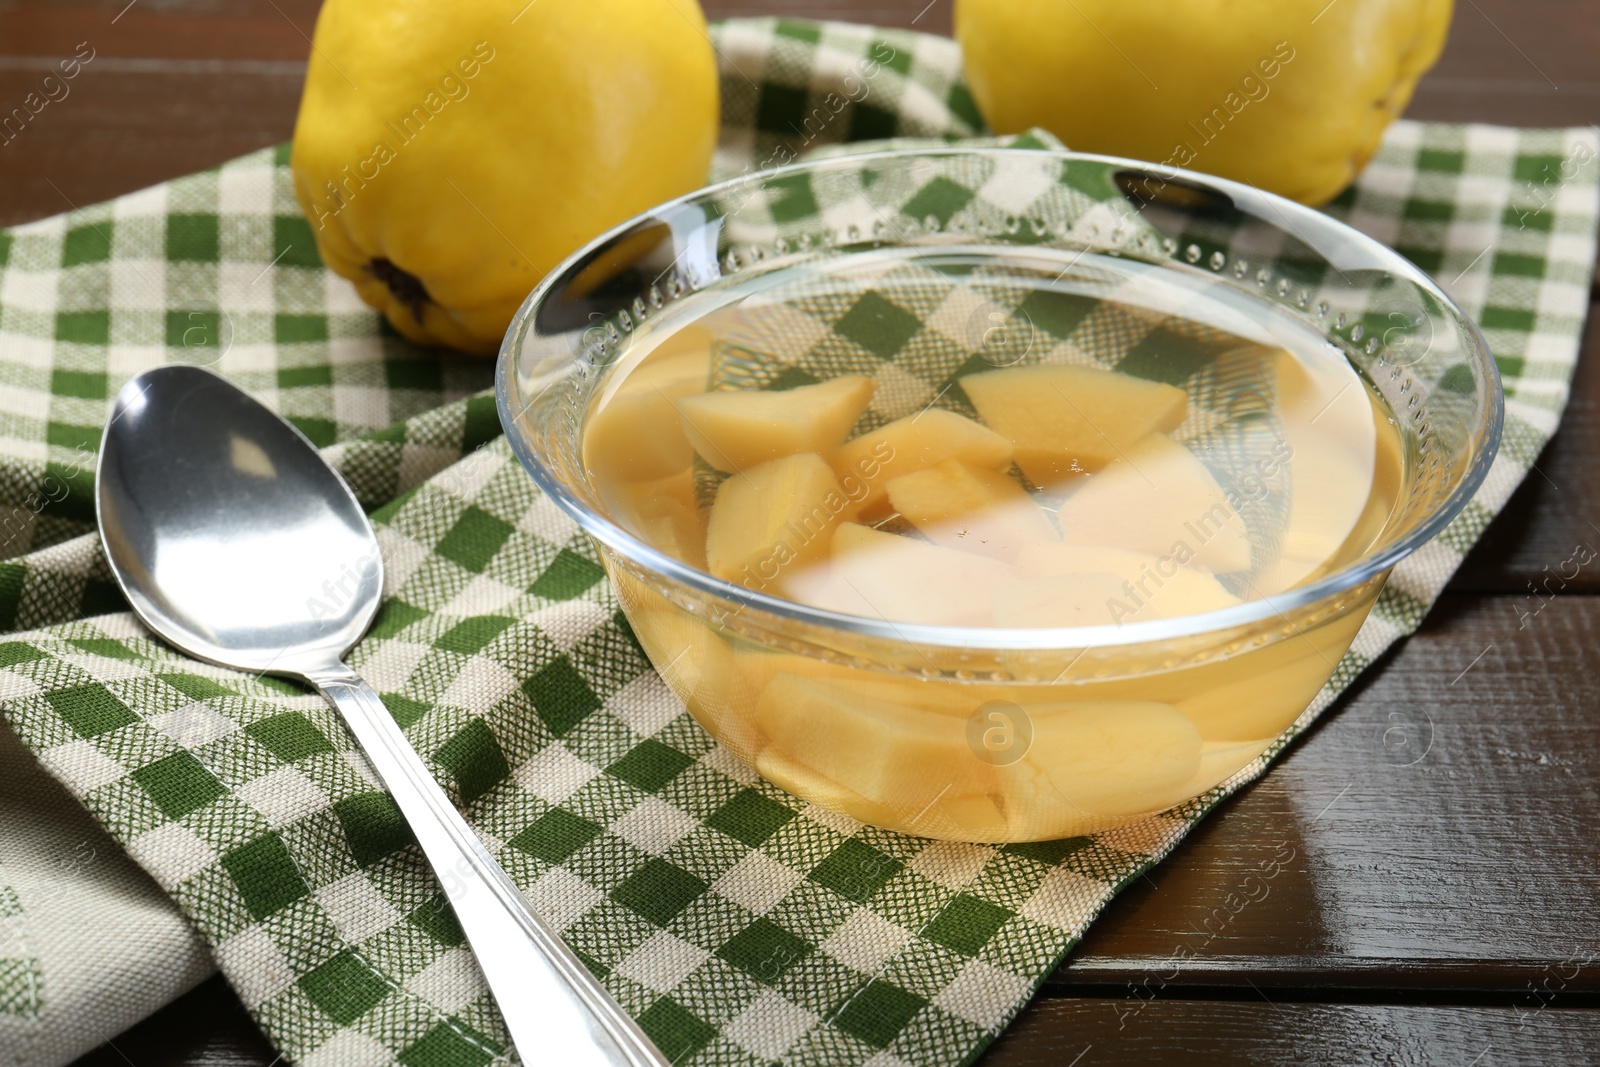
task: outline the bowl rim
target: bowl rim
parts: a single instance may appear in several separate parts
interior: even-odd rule
[[[1457,517],[1481,487],[1498,451],[1504,423],[1504,392],[1495,357],[1476,323],[1427,273],[1398,252],[1333,216],[1251,185],[1184,168],[1109,155],[1052,149],[954,145],[847,153],[746,172],[671,199],[623,221],[581,246],[550,270],[519,306],[501,343],[495,373],[496,406],[504,430],[518,460],[537,486],[590,536],[634,564],[721,600],[789,621],[848,634],[928,647],[1007,651],[1084,650],[1138,646],[1229,631],[1279,617],[1300,633],[1289,613],[1334,598],[1382,574],[1434,538]],[[1448,315],[1465,327],[1470,359],[1484,375],[1477,421],[1484,431],[1483,445],[1444,503],[1402,538],[1310,583],[1220,609],[1170,618],[1090,626],[1035,628],[940,626],[866,617],[825,610],[740,586],[663,553],[573,496],[534,453],[520,427],[520,416],[513,404],[517,347],[545,296],[575,266],[633,227],[670,211],[770,177],[876,160],[888,161],[962,155],[1050,157],[1128,167],[1213,187],[1234,197],[1262,198],[1288,220],[1334,227],[1364,251],[1373,253],[1393,271],[1431,295]]]

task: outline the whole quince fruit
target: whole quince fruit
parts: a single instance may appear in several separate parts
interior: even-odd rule
[[[692,0],[326,0],[317,22],[291,156],[295,191],[326,265],[345,278],[408,339],[475,352],[493,353],[525,294],[560,260],[609,226],[705,183],[718,132],[718,77],[702,10]]]
[[[1453,0],[1168,0],[1162,4],[1124,0],[958,0],[954,19],[974,100],[990,126],[1002,134],[1041,125],[1076,150],[1112,154],[1215,173],[1315,205],[1331,199],[1353,179],[1375,152],[1384,129],[1405,108],[1420,77],[1443,49]]]

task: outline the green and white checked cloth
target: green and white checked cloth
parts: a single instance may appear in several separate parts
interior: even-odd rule
[[[416,349],[396,337],[318,260],[280,149],[0,235],[0,485],[6,561],[0,575],[0,708],[13,731],[182,909],[268,1036],[293,1063],[472,1067],[511,1060],[504,1029],[435,879],[328,705],[295,686],[196,664],[151,640],[119,601],[92,535],[92,456],[110,397],[134,371],[173,359],[208,363],[287,416],[326,450],[380,524],[388,577],[387,604],[353,660],[525,893],[669,1055],[686,1064],[953,1064],[969,1062],[998,1033],[1116,891],[1167,852],[1223,795],[1262,772],[1269,756],[1183,810],[1090,838],[1001,847],[931,842],[873,829],[785,796],[710,741],[649,669],[576,526],[536,492],[500,439],[485,364]],[[1356,185],[1329,210],[1430,269],[1482,325],[1506,378],[1508,428],[1499,458],[1477,499],[1437,542],[1402,564],[1335,680],[1283,740],[1294,736],[1388,645],[1411,630],[1554,430],[1567,397],[1595,256],[1598,145],[1594,129],[1532,131],[1400,122]],[[982,133],[949,40],[835,24],[742,19],[713,29],[724,71],[721,175],[762,168],[825,144],[884,137],[958,139]],[[76,974],[54,978],[29,936],[28,900],[0,887],[0,1039],[20,1062],[59,1062],[102,1035],[61,1035],[94,991]]]

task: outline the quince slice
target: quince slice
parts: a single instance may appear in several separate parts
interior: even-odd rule
[[[873,510],[886,499],[886,485],[891,479],[950,460],[958,460],[973,467],[1002,470],[1010,465],[1013,452],[1011,441],[975,421],[946,410],[931,408],[913,416],[903,417],[843,444],[833,456],[833,467],[847,489],[851,489],[850,478],[855,478],[868,489],[862,501],[863,510]]]
[[[976,758],[967,745],[965,721],[955,717],[931,714],[873,698],[836,684],[780,672],[763,689],[755,710],[756,722],[775,750],[867,799],[913,814],[945,789],[954,794],[982,792],[991,777],[989,766]]]
[[[993,590],[993,610],[996,626],[1013,628],[1040,628],[1113,625],[1123,621],[1116,605],[1126,602],[1122,578],[1110,573],[1078,573],[1028,579]]]
[[[1196,774],[1184,790],[1189,796],[1197,796],[1221,784],[1261,754],[1276,739],[1271,737],[1243,742],[1204,742]]]
[[[675,398],[705,389],[709,379],[713,338],[708,331],[690,326],[682,328],[644,354],[626,375],[616,385],[615,392],[663,390]]]
[[[626,481],[657,480],[690,468],[692,449],[679,423],[676,400],[703,389],[708,375],[710,350],[649,359],[630,372],[603,400],[588,422],[584,438],[584,462],[587,467]]]
[[[921,829],[917,826],[907,826],[904,832],[924,834],[935,837],[944,837],[938,822],[949,823],[956,832],[949,837],[959,840],[984,841],[1010,841],[1011,823],[998,801],[1005,798],[990,794],[965,794],[954,796],[947,795],[940,798],[932,810],[919,821],[931,824],[931,829]]]
[[[1024,366],[985,372],[961,378],[960,384],[986,424],[1013,442],[1016,463],[1035,485],[1045,486],[1106,465],[1147,434],[1175,429],[1186,415],[1186,392],[1174,386],[1108,371],[1076,366]]]
[[[1236,742],[1276,736],[1294,722],[1316,697],[1348,649],[1370,610],[1364,607],[1284,639],[1256,652],[1223,663],[1215,681],[1176,696],[1173,702],[1186,713],[1206,740]]]
[[[725,480],[718,488],[707,524],[706,551],[707,568],[714,576],[760,590],[772,585],[787,570],[825,556],[834,530],[840,521],[853,516],[853,509],[828,464],[816,453],[804,452],[757,464]]]
[[[1063,501],[1057,512],[1065,542],[1120,547],[1139,551],[1181,564],[1192,561],[1216,573],[1247,571],[1251,564],[1251,549],[1247,529],[1206,467],[1186,448],[1164,435],[1154,433],[1124,450],[1125,454],[1088,479]]]
[[[874,698],[909,708],[953,714],[969,714],[976,704],[961,702],[951,689],[920,678],[896,676],[792,653],[750,648],[736,650],[734,654],[735,667],[744,682],[757,693],[779,674],[787,674],[858,690]]]
[[[1024,761],[1042,773],[1040,804],[1063,801],[1086,816],[1126,816],[1162,810],[1192,795],[1186,791],[1199,768],[1203,740],[1191,721],[1173,706],[1154,702],[1110,701],[1036,705],[1027,709],[1034,737]]]
[[[647,606],[635,606],[629,617],[629,623],[663,681],[679,696],[700,721],[719,733],[737,726],[742,718],[731,713],[738,700],[754,695],[742,691],[741,680],[735,671],[729,644],[713,623],[652,595]]]
[[[682,429],[694,448],[712,467],[725,472],[741,472],[766,461],[800,453],[829,453],[843,441],[871,399],[877,383],[862,375],[850,375],[782,391],[742,390],[721,390],[684,396],[676,402]]]
[[[1302,583],[1331,564],[1338,565],[1341,550],[1357,532],[1372,500],[1375,479],[1404,468],[1394,448],[1398,443],[1397,435],[1380,430],[1376,420],[1383,419],[1365,388],[1348,380],[1348,370],[1309,366],[1282,349],[1262,349],[1263,356],[1273,362],[1287,455],[1281,462],[1292,472],[1292,491],[1279,554],[1256,579],[1259,589],[1268,594]],[[1387,514],[1374,515],[1372,525],[1380,528]]]
[[[761,750],[754,761],[759,774],[787,792],[803,799],[845,814],[861,822],[878,826],[894,826],[895,811],[887,806],[867,799],[807,766],[794,760],[777,748],[769,746]]]
[[[1000,626],[1030,627],[1116,624],[1197,614],[1242,603],[1202,567],[1179,564],[1176,559],[1125,549],[1095,545],[1058,544],[1029,546],[1020,553],[1017,562],[1025,578],[1020,584],[995,590],[996,621]]]
[[[792,598],[828,610],[870,618],[933,625],[988,625],[991,619],[989,591],[993,586],[1016,581],[1016,569],[984,556],[957,551],[853,523],[843,523],[833,535],[831,560],[825,565],[798,571],[785,587]]]
[[[893,478],[885,487],[891,505],[923,535],[945,547],[1011,561],[1027,545],[1060,542],[1054,526],[1030,494],[1010,476],[999,471],[970,466],[956,460],[945,460],[935,466]]]
[[[605,494],[609,499],[612,512],[620,522],[648,543],[674,557],[697,567],[705,566],[705,530],[702,516],[695,504],[691,471],[685,469],[675,474],[653,481],[625,483]]]

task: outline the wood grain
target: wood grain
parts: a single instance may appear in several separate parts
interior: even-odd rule
[[[1463,0],[1457,3],[1447,47],[1437,66],[1421,81],[1407,116],[1440,121],[1496,123],[1519,126],[1565,126],[1587,124],[1600,120],[1600,69],[1593,60],[1600,52],[1600,24],[1591,5],[1560,0]]]
[[[1590,757],[1600,741],[1600,724],[1587,710],[1600,705],[1600,599],[1561,596],[1523,626],[1512,597],[1447,596],[1424,627],[1364,680],[1263,778],[1203,822],[1176,852],[1114,902],[1052,981],[1056,993],[1083,987],[1259,986],[1263,988],[1518,991],[1545,978],[1552,961],[1578,957],[1567,988],[1600,992],[1600,896],[1594,892],[1595,839],[1600,830],[1600,766]]]
[[[80,72],[66,98],[50,104],[0,152],[0,226],[51,215],[213,166],[253,150],[285,140],[292,129],[304,68],[299,62],[255,61],[247,70],[204,60],[141,60],[99,56]],[[46,71],[33,64],[0,67],[0,100],[19,100],[38,85]]]
[[[1040,1001],[1029,1007],[981,1061],[985,1067],[1082,1067],[1191,1064],[1287,1064],[1344,1067],[1361,1062],[1402,1066],[1502,1067],[1506,1064],[1573,1065],[1600,1061],[1600,1012],[1547,1008],[1326,1004],[1288,1002],[1251,993],[1252,1001],[1157,1001],[1145,1004],[1105,999]]]
[[[1089,1067],[1174,1064],[1325,1064],[1336,1067],[1362,1062],[1417,1065],[1575,1064],[1600,1061],[1600,1012],[1576,1008],[1577,998],[1563,991],[1473,1006],[1339,1003],[1310,1003],[1246,988],[1247,1000],[1112,997],[1040,998],[1025,1009],[980,1061],[984,1067]],[[129,1031],[76,1062],[81,1067],[270,1067],[274,1054],[221,978],[212,979]]]
[[[309,53],[311,35],[321,0],[120,0],[15,0],[0,7],[0,51],[11,56],[51,57],[71,54],[80,42],[87,42],[100,56],[147,59],[284,60],[303,62]]]

